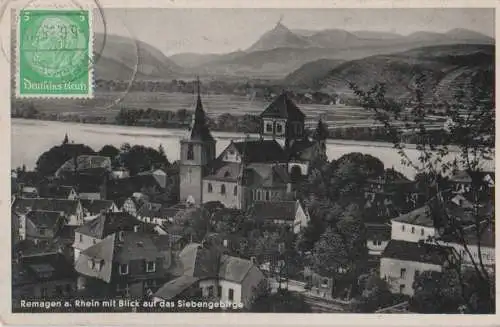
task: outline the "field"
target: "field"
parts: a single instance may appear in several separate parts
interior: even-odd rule
[[[54,100],[44,99],[31,100],[37,110],[45,114],[73,115],[106,117],[107,121],[112,121],[120,109],[124,108],[131,109],[145,109],[150,108],[160,110],[167,110],[176,111],[180,109],[192,110],[195,103],[195,95],[186,93],[138,92],[98,92],[93,99],[85,100],[63,99]],[[374,122],[370,113],[361,108],[338,105],[324,105],[298,104],[307,117],[307,125],[315,125],[320,115],[330,127],[363,126],[373,126]],[[212,117],[225,113],[236,115],[251,114],[258,115],[265,109],[268,103],[258,100],[236,95],[218,94],[203,94],[203,101],[204,107],[208,115]]]

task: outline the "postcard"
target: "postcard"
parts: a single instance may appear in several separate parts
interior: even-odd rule
[[[496,321],[495,182],[495,90],[496,2],[368,2],[272,1],[267,3],[227,1],[30,1],[9,1],[2,6],[0,25],[2,126],[3,179],[0,206],[4,212],[1,321],[7,325],[81,324],[86,325],[368,325],[488,325]]]

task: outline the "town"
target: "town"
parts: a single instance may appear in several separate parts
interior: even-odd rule
[[[377,312],[382,313],[425,312],[432,313],[481,311],[485,304],[476,291],[485,275],[494,279],[495,254],[494,237],[494,171],[473,172],[458,169],[442,179],[447,188],[438,201],[428,190],[433,188],[428,176],[420,174],[412,180],[391,167],[385,167],[379,158],[359,153],[347,153],[338,159],[329,161],[326,152],[327,126],[320,118],[313,131],[304,127],[305,115],[283,90],[260,114],[259,136],[232,140],[222,152],[216,154],[216,142],[208,126],[198,80],[192,124],[180,144],[180,160],[170,163],[161,146],[158,150],[140,145],[123,144],[120,149],[108,144],[97,152],[86,145],[72,142],[70,133],[61,136],[62,142],[41,154],[35,170],[29,171],[24,167],[14,169],[11,174],[12,282],[14,312],[35,312],[37,307],[21,305],[26,299],[44,301],[73,301],[72,307],[56,306],[56,312],[187,311],[288,312]],[[138,305],[95,305],[91,303],[142,303],[164,303],[148,309]],[[206,305],[164,305],[192,301]],[[478,290],[490,294],[491,288]]]

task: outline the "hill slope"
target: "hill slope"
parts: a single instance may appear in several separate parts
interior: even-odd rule
[[[105,39],[103,34],[95,33],[94,50],[97,54],[96,58],[95,75],[95,79],[121,79],[117,77],[130,76],[137,66],[137,78],[162,78],[169,79],[180,73],[182,69],[158,49],[142,41],[135,41],[129,38],[115,35],[107,35]]]
[[[470,83],[473,78],[479,77],[483,88],[493,90],[494,70],[494,47],[486,45],[451,45],[419,48],[397,54],[373,56],[344,63],[330,70],[326,75],[322,71],[314,78],[308,86],[332,92],[343,93],[351,93],[347,82],[353,82],[365,90],[380,81],[386,84],[388,94],[393,97],[406,98],[412,94],[416,77],[420,74],[424,74],[426,79],[426,99],[436,98],[438,100],[451,100],[455,91],[459,89],[470,89]]]
[[[342,60],[324,59],[320,59],[305,64],[293,72],[286,76],[283,82],[287,85],[306,86],[310,86],[314,84],[316,80],[321,79],[322,76],[326,77],[329,72],[334,68],[338,66],[344,62],[346,62]]]

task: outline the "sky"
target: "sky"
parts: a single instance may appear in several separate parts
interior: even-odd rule
[[[479,32],[493,37],[495,29],[494,9],[442,9],[296,9],[207,9],[203,8],[191,9],[173,9],[129,8],[125,9],[109,8],[104,10],[104,21],[100,16],[94,19],[94,32],[103,32],[136,38],[155,46],[167,55],[186,52],[203,53],[225,53],[245,49],[252,45],[264,33],[274,27],[281,17],[284,25],[291,29],[321,30],[326,29],[344,29],[350,31],[363,30],[393,32],[405,35],[418,31],[444,32],[456,28],[464,28]]]

